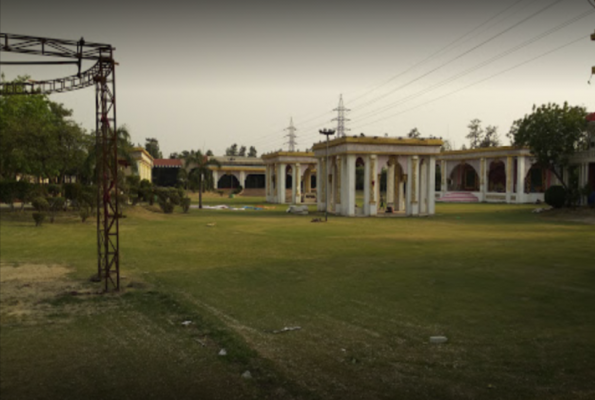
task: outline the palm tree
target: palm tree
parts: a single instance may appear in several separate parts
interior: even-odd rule
[[[192,170],[189,174],[189,181],[192,183],[196,183],[199,191],[199,208],[202,209],[202,194],[205,189],[213,187],[212,174],[210,166],[216,166],[220,169],[221,165],[216,159],[207,157],[199,150],[197,151],[191,151],[185,158],[185,168],[192,166]]]
[[[121,125],[116,130],[118,159],[130,166],[133,172],[137,172],[137,165],[131,155],[131,151],[133,147],[132,143],[130,141],[130,134],[126,125]],[[99,142],[99,149],[94,141],[91,142],[87,153],[87,157],[84,163],[84,169],[88,177],[92,177],[95,176],[95,171],[97,160],[97,156],[101,151],[102,144]],[[108,160],[109,163],[113,163],[113,158],[110,153]],[[93,130],[92,135],[93,139],[97,134]]]

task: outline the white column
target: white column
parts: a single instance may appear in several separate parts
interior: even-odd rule
[[[513,160],[511,156],[507,156],[506,169],[506,203],[511,203],[511,198],[513,190]]]
[[[323,161],[321,158],[317,158],[316,181],[316,188],[317,210],[320,211],[324,211],[325,203],[325,187],[323,178],[325,174]]]
[[[377,155],[369,155],[369,165],[370,163],[369,174],[371,183],[370,184],[370,188],[369,215],[376,215],[378,211],[378,204],[379,200],[378,193],[379,193],[378,188],[380,186],[380,182],[377,178]]]
[[[296,188],[296,203],[301,203],[301,199],[302,191],[301,187],[302,185],[302,175],[300,162],[295,164],[297,177]]]
[[[270,190],[269,181],[269,164],[265,164],[265,201],[268,202],[269,202],[269,188]]]
[[[445,160],[441,160],[441,188],[442,196],[444,196],[447,191],[448,168],[447,161]]]
[[[428,195],[429,189],[428,184],[429,184],[428,180],[429,170],[427,163],[428,159],[423,159],[423,163],[420,158],[420,164],[419,193],[420,191],[419,205],[420,215],[428,215]]]
[[[277,168],[278,168],[276,163],[273,163],[270,168],[271,180],[271,189],[270,194],[272,203],[277,203],[278,178],[277,173]]]
[[[214,189],[218,189],[218,186],[219,174],[217,170],[212,170],[213,178]]]
[[[481,202],[485,202],[486,200],[487,186],[487,174],[486,159],[481,157],[480,162],[480,186],[479,188],[480,192],[480,196],[479,201]]]
[[[525,185],[525,157],[520,155],[517,159],[517,184],[516,203],[525,203],[525,189],[524,191]]]
[[[428,209],[428,215],[435,215],[435,197],[436,199],[435,190],[436,164],[436,160],[434,156],[430,156],[429,171],[429,184]]]
[[[332,169],[332,178],[330,178],[329,184],[332,189],[332,195],[333,196],[329,195],[331,204],[330,209],[339,214],[341,214],[341,206],[342,200],[341,196],[342,180],[342,159],[340,156],[336,156],[334,165]]]
[[[395,181],[395,160],[391,159],[389,162],[386,179],[386,207],[392,207],[393,210],[396,210],[394,194],[395,194],[395,189],[394,185]]]
[[[419,170],[419,156],[412,156],[410,160],[409,167],[408,181],[407,194],[410,203],[410,207],[408,210],[408,215],[419,215],[419,187],[420,183]]]
[[[286,195],[285,197],[286,191],[285,187],[286,185],[286,165],[283,163],[279,163],[277,169],[277,203],[284,204],[286,200]]]
[[[364,156],[364,190],[363,211],[364,215],[369,216],[370,214],[370,203],[373,196],[373,189],[372,185],[373,177],[371,173],[371,156]]]
[[[292,197],[291,202],[297,204],[301,203],[301,195],[300,191],[301,181],[301,174],[300,165],[301,164],[297,163],[292,165]]]
[[[393,182],[394,182],[393,187],[393,201],[394,207],[393,205],[395,211],[402,211],[405,206],[405,202],[403,198],[403,179],[404,177],[403,168],[397,159],[395,159],[395,176]]]
[[[240,185],[245,189],[246,174],[245,171],[240,171],[239,173],[239,177]]]
[[[342,185],[342,192],[341,196],[342,208],[342,214],[345,215],[351,216],[355,215],[355,183],[356,179],[355,166],[355,155],[349,155],[342,157]]]

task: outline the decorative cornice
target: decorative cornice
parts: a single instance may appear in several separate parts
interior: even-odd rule
[[[385,144],[395,145],[414,146],[441,146],[444,142],[440,139],[431,138],[427,139],[423,138],[398,138],[376,137],[369,137],[366,136],[362,137],[346,137],[336,138],[328,142],[329,148],[337,146],[345,143],[352,144],[366,144],[370,145]],[[313,145],[312,149],[315,150],[325,149],[327,144],[324,140]]]
[[[267,153],[260,156],[263,160],[276,158],[279,157],[301,157],[306,158],[308,157],[313,158],[315,153],[311,152],[293,152],[279,151],[277,152]]]

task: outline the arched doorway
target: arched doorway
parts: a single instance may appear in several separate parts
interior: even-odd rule
[[[479,191],[479,177],[477,173],[473,167],[467,163],[461,163],[454,168],[450,176],[450,180],[449,191]]]
[[[525,193],[544,193],[546,188],[546,169],[539,165],[533,164],[529,170],[525,178],[524,187]]]
[[[222,177],[218,180],[218,184],[217,187],[220,189],[232,189],[232,190],[237,188],[241,185],[240,184],[239,180],[232,174],[228,174],[221,176]]]
[[[250,174],[246,176],[245,183],[245,188],[248,189],[264,189],[265,187],[265,175],[263,174]]]
[[[488,191],[491,192],[504,193],[506,190],[506,170],[504,162],[498,160],[490,163],[488,175]]]
[[[290,165],[287,165],[285,169],[286,178],[285,181],[286,183],[285,188],[288,189],[292,189],[293,181],[294,169],[295,168]]]

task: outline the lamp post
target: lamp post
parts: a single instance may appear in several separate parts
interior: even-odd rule
[[[329,195],[328,186],[328,150],[329,136],[334,134],[336,130],[328,129],[323,129],[318,132],[326,136],[326,156],[325,169],[325,173],[323,181],[325,185],[325,222],[329,221],[328,220],[328,193]]]

